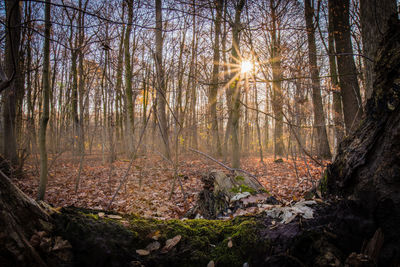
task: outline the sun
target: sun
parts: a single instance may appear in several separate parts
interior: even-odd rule
[[[253,63],[247,60],[243,60],[240,65],[241,73],[244,74],[248,73],[249,72],[253,69]]]

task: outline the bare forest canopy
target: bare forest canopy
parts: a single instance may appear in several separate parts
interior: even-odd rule
[[[196,151],[204,152],[234,169],[240,169],[242,156],[257,156],[261,161],[268,155],[278,158],[308,159],[321,166],[336,153],[339,142],[354,131],[361,121],[366,101],[371,95],[374,76],[373,66],[378,45],[387,27],[387,21],[392,14],[398,14],[396,0],[337,1],[253,0],[156,1],[124,0],[39,0],[23,1],[5,0],[0,3],[0,44],[1,136],[2,166],[12,166],[8,174],[16,176],[22,171],[25,160],[32,157],[40,166],[38,199],[43,199],[46,191],[48,169],[52,167],[48,157],[55,159],[63,153],[72,155],[79,163],[79,173],[76,179],[76,191],[79,186],[79,179],[86,157],[97,154],[103,163],[113,163],[118,157],[130,160],[140,155],[158,154],[175,169],[174,182],[178,178],[179,156]]]

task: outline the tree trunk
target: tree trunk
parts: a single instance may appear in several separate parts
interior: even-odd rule
[[[271,16],[272,31],[270,31],[272,42],[271,49],[272,81],[272,107],[274,114],[275,119],[274,136],[274,154],[279,156],[283,156],[285,149],[283,139],[283,98],[281,85],[282,83],[282,79],[281,58],[279,30],[277,27],[277,16],[276,11],[277,7],[274,0],[270,0]]]
[[[239,129],[240,107],[240,94],[239,75],[238,70],[234,71],[230,70],[232,71],[230,81],[232,82],[229,86],[232,93],[231,94],[232,102],[231,100],[232,110],[232,124],[231,128],[232,136],[232,168],[240,168],[240,151],[239,136],[240,134]],[[243,8],[244,8],[245,0],[240,0],[235,9],[235,17],[232,29],[232,45],[231,60],[232,64],[240,65],[240,28],[241,26],[240,19]]]
[[[126,137],[127,137],[129,148],[129,152],[132,153],[134,148],[133,138],[134,136],[134,107],[133,98],[134,98],[132,90],[132,72],[131,65],[130,42],[130,37],[132,28],[133,14],[133,0],[127,0],[128,10],[128,24],[125,32],[124,45],[125,74],[125,79],[126,107],[128,115],[127,120],[128,132]]]
[[[41,116],[39,139],[40,161],[40,180],[38,192],[38,200],[43,200],[45,195],[47,180],[48,170],[47,165],[47,161],[46,134],[47,126],[49,118],[49,104],[50,82],[50,35],[51,31],[50,14],[50,10],[51,0],[47,0],[45,7],[45,30],[43,50],[44,59],[43,62],[43,72],[42,76],[43,82],[43,112]]]
[[[366,99],[370,98],[373,89],[374,73],[373,69],[376,52],[378,48],[379,43],[387,29],[387,22],[391,14],[396,14],[397,12],[396,0],[382,0],[378,1],[374,0],[364,0],[360,2],[360,10],[361,32],[362,36],[363,54],[368,58],[364,58],[365,87],[365,93]]]
[[[216,18],[214,23],[215,29],[215,35],[213,51],[213,68],[211,82],[209,97],[209,104],[211,120],[212,142],[213,153],[219,156],[222,156],[221,144],[219,136],[218,126],[217,107],[217,99],[219,84],[218,86],[219,80],[218,78],[219,74],[220,55],[220,51],[219,47],[220,45],[221,23],[223,8],[223,0],[216,0],[215,2]]]
[[[169,160],[170,156],[169,141],[167,125],[166,110],[166,89],[164,69],[162,55],[163,43],[162,30],[163,32],[162,19],[162,0],[155,0],[156,8],[156,30],[155,28],[156,43],[155,60],[157,75],[157,95],[157,117],[161,134],[162,140],[161,140],[164,146],[164,154]]]
[[[327,185],[329,194],[337,194],[354,200],[362,206],[376,225],[376,229],[380,228],[384,236],[384,243],[380,253],[380,258],[379,262],[381,266],[395,266],[394,262],[400,263],[400,233],[397,228],[400,223],[400,182],[399,178],[400,146],[400,103],[399,99],[400,60],[400,21],[393,15],[390,28],[381,43],[382,47],[377,52],[377,62],[374,68],[376,75],[372,96],[367,102],[365,115],[361,125],[355,132],[341,143],[336,160],[328,167]]]
[[[349,0],[329,0],[329,9],[331,9],[331,13],[333,20],[334,33],[336,48],[338,66],[339,76],[339,82],[341,91],[344,113],[344,119],[346,130],[346,134],[350,134],[358,125],[363,113],[363,109],[361,100],[360,91],[357,78],[357,71],[354,60],[353,53],[349,20]]]
[[[317,152],[320,157],[326,159],[330,159],[331,155],[326,129],[325,122],[325,118],[322,101],[320,84],[319,77],[319,72],[317,64],[317,52],[315,40],[315,26],[313,21],[314,15],[314,9],[311,4],[311,0],[305,0],[305,17],[307,30],[308,44],[309,68],[311,73],[312,87],[312,96],[314,112],[314,126],[317,131]]]
[[[334,119],[335,135],[336,142],[335,149],[337,146],[343,138],[344,134],[343,115],[342,104],[342,100],[337,72],[336,53],[334,35],[334,29],[333,20],[332,9],[329,9],[328,20],[328,44],[329,62],[331,79],[333,99],[333,110],[334,114],[333,115]]]
[[[16,80],[20,79],[20,62],[19,55],[21,24],[21,20],[20,1],[10,0],[5,1],[6,9],[6,19],[7,23],[5,37],[6,35],[5,58],[5,73],[8,79],[12,79],[8,88],[4,91],[2,99],[3,100],[2,111],[4,127],[3,148],[4,149],[3,154],[6,160],[10,162],[12,166],[16,167],[18,163],[18,159],[16,141],[16,131],[15,124],[17,95],[19,90],[18,86],[20,83]]]

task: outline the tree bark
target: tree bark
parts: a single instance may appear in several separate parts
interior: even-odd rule
[[[22,89],[18,88],[19,83],[16,79],[20,79],[20,62],[19,55],[21,24],[21,20],[20,1],[10,0],[5,1],[6,9],[6,20],[7,22],[6,27],[5,66],[5,73],[8,79],[12,79],[8,87],[3,93],[3,100],[2,111],[4,127],[3,148],[4,149],[3,154],[6,160],[10,162],[12,166],[16,167],[18,163],[17,147],[16,142],[16,130],[15,126],[16,110],[16,104],[18,91]]]
[[[317,64],[317,52],[315,40],[315,25],[313,21],[314,15],[314,8],[310,0],[305,0],[305,17],[307,30],[308,44],[309,68],[311,73],[312,87],[312,96],[314,111],[314,126],[317,131],[316,144],[317,142],[317,152],[320,157],[326,159],[330,159],[331,155],[326,129],[325,122],[325,118],[322,101],[320,84],[319,77],[319,72]]]
[[[374,0],[364,0],[360,2],[360,10],[361,32],[362,36],[363,54],[368,58],[364,58],[365,90],[366,99],[370,98],[373,90],[374,73],[373,69],[375,58],[379,43],[387,29],[387,22],[392,14],[396,14],[397,12],[396,0],[382,0],[378,1]]]
[[[162,30],[163,32],[162,11],[162,0],[155,0],[156,8],[156,30],[155,28],[156,43],[155,60],[157,75],[157,95],[156,93],[157,101],[157,117],[159,124],[160,131],[164,148],[164,154],[169,160],[170,156],[169,142],[168,131],[166,113],[166,91],[165,78],[162,55],[163,43]]]
[[[220,156],[222,155],[221,144],[219,136],[218,126],[217,107],[218,84],[219,80],[218,78],[219,74],[220,54],[220,48],[219,50],[220,43],[221,27],[221,23],[223,8],[224,0],[215,0],[215,4],[216,16],[214,24],[215,30],[215,35],[213,51],[213,68],[211,82],[209,97],[209,104],[211,120],[212,142],[213,151],[216,155]]]
[[[127,137],[129,148],[129,152],[132,153],[134,148],[133,138],[134,136],[134,103],[133,99],[134,99],[132,88],[132,73],[131,64],[130,41],[130,37],[132,29],[133,13],[133,0],[127,0],[128,12],[128,22],[125,33],[124,44],[124,49],[125,71],[125,79],[126,107],[128,113],[127,120],[128,130]]]
[[[43,72],[42,76],[43,82],[43,112],[41,118],[39,136],[40,162],[40,179],[38,193],[38,200],[43,200],[45,195],[46,190],[48,170],[47,165],[47,161],[46,134],[47,126],[49,118],[49,104],[50,82],[50,37],[51,29],[50,14],[50,10],[51,0],[46,0],[45,11],[45,30],[43,50],[44,59],[43,62]]]
[[[355,132],[340,144],[336,160],[327,168],[327,186],[329,194],[335,194],[352,199],[361,205],[375,223],[377,229],[381,229],[384,236],[384,243],[380,253],[379,262],[381,266],[390,266],[395,262],[400,263],[400,233],[397,229],[400,224],[400,182],[399,178],[400,146],[400,88],[399,80],[400,76],[400,23],[394,15],[387,33],[381,43],[381,47],[377,52],[377,62],[374,68],[376,75],[373,93],[366,106],[366,113],[360,126]]]
[[[231,129],[232,137],[232,168],[240,168],[240,151],[239,136],[240,134],[239,129],[240,107],[240,94],[239,75],[238,70],[234,71],[230,70],[232,71],[230,78],[231,82],[232,82],[229,86],[231,91],[232,119],[231,123],[232,123]],[[245,0],[240,0],[235,9],[235,16],[232,28],[232,42],[231,63],[233,64],[240,65],[240,36],[239,36],[241,28],[240,17],[245,4]]]
[[[335,128],[335,136],[336,142],[335,149],[337,146],[343,138],[344,134],[343,114],[342,103],[342,95],[341,97],[339,82],[337,72],[336,53],[334,35],[334,30],[332,9],[328,8],[328,44],[329,62],[332,88],[333,100],[333,109],[334,115],[333,113]]]
[[[274,136],[274,154],[279,156],[283,156],[285,148],[283,140],[283,98],[281,85],[282,83],[282,79],[281,58],[279,30],[277,27],[277,16],[276,12],[277,6],[280,2],[279,1],[277,5],[274,0],[270,0],[271,17],[272,31],[270,31],[272,41],[271,48],[272,81],[272,107],[274,114],[275,119]]]
[[[333,20],[334,33],[337,57],[339,80],[343,105],[344,115],[344,119],[346,130],[346,134],[350,134],[353,130],[357,128],[358,124],[361,119],[363,113],[362,100],[361,102],[360,90],[357,78],[357,70],[354,62],[349,19],[349,12],[350,5],[349,0],[329,0],[329,9],[331,9],[331,13]]]

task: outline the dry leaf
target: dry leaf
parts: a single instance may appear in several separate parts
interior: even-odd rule
[[[162,253],[166,253],[179,243],[179,242],[181,239],[181,235],[178,235],[171,239],[168,239],[166,242],[166,244],[161,251]]]
[[[153,242],[148,245],[147,244],[146,250],[151,251],[149,252],[157,250],[160,248],[160,243],[158,241],[154,241],[156,242]]]
[[[155,230],[157,231],[153,232],[146,236],[149,238],[150,238],[154,240],[159,240],[157,239],[161,236],[161,232],[159,230]]]
[[[207,265],[207,267],[214,267],[215,265],[214,261],[212,259]]]
[[[141,256],[146,256],[150,254],[151,253],[147,250],[143,249],[140,249],[136,250],[136,253],[140,255]]]
[[[72,248],[72,247],[68,240],[63,240],[62,237],[58,236],[55,239],[54,243],[55,243],[52,249],[54,251],[59,250]]]
[[[98,215],[101,219],[102,218],[105,216],[105,213],[103,212],[99,212]]]
[[[233,244],[232,239],[231,241],[231,237],[228,238],[228,243],[227,244],[228,248],[232,248]]]

